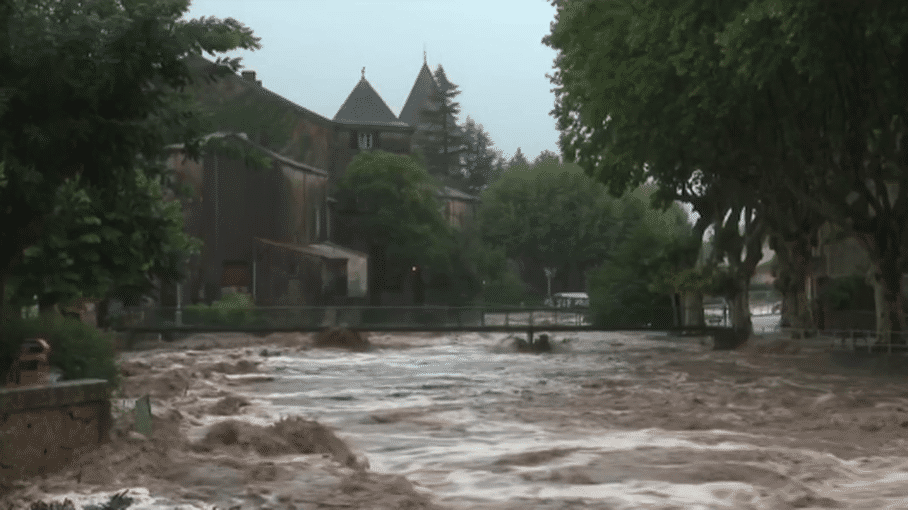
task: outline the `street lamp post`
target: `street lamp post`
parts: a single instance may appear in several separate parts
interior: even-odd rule
[[[544,271],[547,278],[548,286],[547,285],[548,295],[548,299],[550,303],[554,304],[552,301],[551,282],[552,278],[557,272],[557,268],[553,267],[545,267]]]

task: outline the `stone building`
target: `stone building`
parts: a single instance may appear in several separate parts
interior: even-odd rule
[[[330,193],[356,155],[363,150],[381,150],[398,154],[410,154],[418,110],[426,103],[436,85],[425,61],[403,110],[409,120],[398,119],[365,77],[365,71],[332,120],[321,116],[267,89],[251,70],[213,80],[205,79],[217,65],[201,57],[189,61],[199,78],[190,90],[219,132],[211,134],[239,148],[239,154],[254,152],[271,162],[267,168],[256,168],[249,158],[236,155],[236,151],[211,150],[198,162],[187,158],[182,147],[172,146],[167,161],[180,180],[194,190],[193,197],[183,202],[187,230],[204,241],[203,253],[192,261],[190,279],[181,286],[181,303],[209,302],[234,289],[250,293],[260,305],[360,303],[366,299],[369,268],[367,248],[350,239],[335,245],[345,225],[332,211]],[[474,211],[477,198],[447,187],[438,191],[447,217],[453,226],[462,226]],[[419,282],[394,283],[389,302],[419,302]],[[162,305],[176,305],[176,289],[162,290]],[[412,279],[412,274],[398,276]]]

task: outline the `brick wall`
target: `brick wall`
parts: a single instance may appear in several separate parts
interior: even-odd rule
[[[108,439],[112,422],[108,382],[103,380],[89,379],[60,382],[56,384],[0,390],[0,479],[8,480],[28,476],[41,475],[61,469],[79,456],[93,449]]]

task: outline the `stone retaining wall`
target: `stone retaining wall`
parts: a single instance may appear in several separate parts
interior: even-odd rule
[[[6,389],[0,389],[0,481],[49,473],[64,467],[80,455],[108,440],[112,423],[109,382],[98,379],[79,380],[59,382],[54,384]]]

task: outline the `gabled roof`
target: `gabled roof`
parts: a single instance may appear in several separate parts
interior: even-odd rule
[[[463,192],[454,188],[447,186],[445,186],[437,192],[437,197],[445,199],[454,199],[462,201],[477,202],[481,201],[480,198]]]
[[[333,120],[341,123],[367,125],[387,125],[401,127],[407,125],[396,117],[380,96],[363,76],[340,108]]]
[[[436,82],[425,60],[420,70],[399,117],[401,121],[405,122],[410,125],[416,125],[419,111],[427,101],[431,95],[437,88]]]
[[[215,132],[200,137],[203,143],[215,138],[218,139],[227,139],[240,142],[256,149],[268,157],[297,170],[318,175],[324,177],[328,176],[328,172],[292,159],[277,153],[249,139],[246,133],[222,132]],[[164,148],[167,150],[184,150],[185,145],[181,143],[168,145]]]
[[[322,243],[316,243],[305,245],[301,245],[289,243],[284,243],[256,237],[255,239],[261,243],[296,252],[326,259],[368,259],[368,254],[328,242]]]

